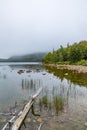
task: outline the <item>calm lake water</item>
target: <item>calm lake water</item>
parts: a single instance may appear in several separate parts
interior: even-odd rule
[[[29,114],[25,121],[27,129],[34,130],[38,129],[41,123],[43,124],[41,130],[83,130],[87,129],[85,125],[87,121],[87,75],[78,74],[74,72],[70,72],[67,70],[57,70],[56,68],[44,67],[42,66],[38,63],[0,63],[0,130],[4,126],[7,121],[12,117],[9,113],[14,112],[16,111],[17,113],[21,110],[22,110],[24,106],[31,98],[34,93],[41,87],[43,87],[43,89],[40,95],[34,105],[34,109],[35,113],[40,114],[40,116],[34,116],[31,110]],[[23,71],[23,73],[19,73],[19,69]],[[22,130],[26,129],[24,128],[26,127],[22,126]]]

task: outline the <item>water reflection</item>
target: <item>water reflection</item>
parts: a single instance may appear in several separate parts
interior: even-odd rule
[[[0,81],[2,79],[6,79],[7,78],[7,74],[0,72]]]
[[[32,70],[36,72],[39,72],[40,69],[40,71],[45,69],[39,64],[35,64],[31,63],[33,64],[20,64],[22,65],[18,64],[19,65],[15,64],[16,65],[12,64],[14,65],[9,65],[9,66],[12,70],[17,69],[18,71],[21,67],[21,69],[29,71],[29,70],[32,71]]]
[[[83,73],[79,73],[75,71],[67,70],[69,69],[65,69],[61,68],[63,69],[58,69],[55,67],[44,67],[49,71],[47,72],[52,73],[57,76],[61,79],[61,83],[64,79],[65,78],[69,80],[67,81],[70,81],[72,83],[77,84],[75,85],[86,86],[87,88],[87,74]]]
[[[22,79],[22,90],[24,90],[28,91],[28,93],[30,97],[34,94],[35,94],[35,93],[39,88],[41,85],[41,81],[42,80],[38,79],[28,78],[30,79],[26,78],[24,79]]]
[[[14,105],[15,107],[15,102],[17,102],[17,109],[19,106],[20,110],[21,110],[25,104],[29,101],[33,94],[35,94],[37,90],[41,87],[43,87],[43,90],[41,94],[38,98],[36,105],[35,103],[35,108],[41,112],[41,118],[44,118],[45,121],[50,115],[53,122],[53,119],[56,123],[56,120],[52,117],[58,115],[58,118],[63,118],[63,120],[67,120],[68,124],[69,122],[69,117],[78,121],[79,119],[80,121],[80,123],[83,122],[83,125],[87,118],[86,116],[87,108],[87,88],[83,86],[87,86],[87,80],[86,82],[87,77],[80,74],[80,75],[74,72],[69,71],[65,70],[58,70],[55,68],[45,68],[48,70],[45,70],[42,66],[35,64],[37,65],[20,65],[0,66],[0,113],[7,111],[7,108],[12,108]],[[0,122],[5,118],[4,123],[7,121],[7,117],[0,116]],[[23,70],[24,73],[20,74],[16,73],[20,70]],[[3,123],[0,124],[1,125],[0,130],[3,124]],[[82,125],[82,124],[79,124],[79,126]],[[31,116],[31,118],[35,118],[33,117]],[[33,126],[32,130],[34,128]],[[84,120],[83,118],[84,115]],[[9,113],[9,109],[8,110]]]
[[[49,112],[50,110],[50,113],[54,113],[54,116],[56,112],[57,116],[59,112],[62,111],[63,111],[64,103],[64,99],[63,101],[62,97],[55,96],[52,98],[50,97],[49,99],[48,95],[46,95],[41,98],[39,98],[39,103],[40,111],[43,111],[41,110],[46,108]]]

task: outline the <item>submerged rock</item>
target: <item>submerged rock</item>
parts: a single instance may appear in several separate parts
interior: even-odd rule
[[[85,126],[87,127],[87,122],[85,122]]]
[[[31,70],[27,70],[26,73],[28,73],[33,72]]]
[[[42,118],[38,118],[37,121],[41,123],[42,122]]]
[[[42,75],[46,75],[46,73],[42,73]]]
[[[20,70],[16,73],[20,74],[24,73],[24,70]]]
[[[33,120],[34,123],[37,121]]]
[[[26,120],[27,122],[31,122],[31,118],[27,118]]]
[[[6,119],[4,118],[5,119],[1,119],[0,122],[4,123],[5,121],[6,123]]]

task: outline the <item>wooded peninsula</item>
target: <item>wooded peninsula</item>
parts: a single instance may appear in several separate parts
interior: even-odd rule
[[[71,64],[78,65],[82,65],[87,66],[87,41],[82,41],[78,43],[75,43],[72,45],[67,44],[67,47],[63,47],[62,44],[59,49],[55,50],[54,50],[51,52],[50,52],[44,57],[42,62],[46,64],[65,64],[65,65],[69,64],[73,65]]]

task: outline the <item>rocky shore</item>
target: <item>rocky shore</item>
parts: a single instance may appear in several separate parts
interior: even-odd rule
[[[65,69],[77,71],[79,73],[87,73],[87,66],[75,65],[64,65],[52,64],[45,64],[45,66],[50,66],[57,67],[59,69]]]

